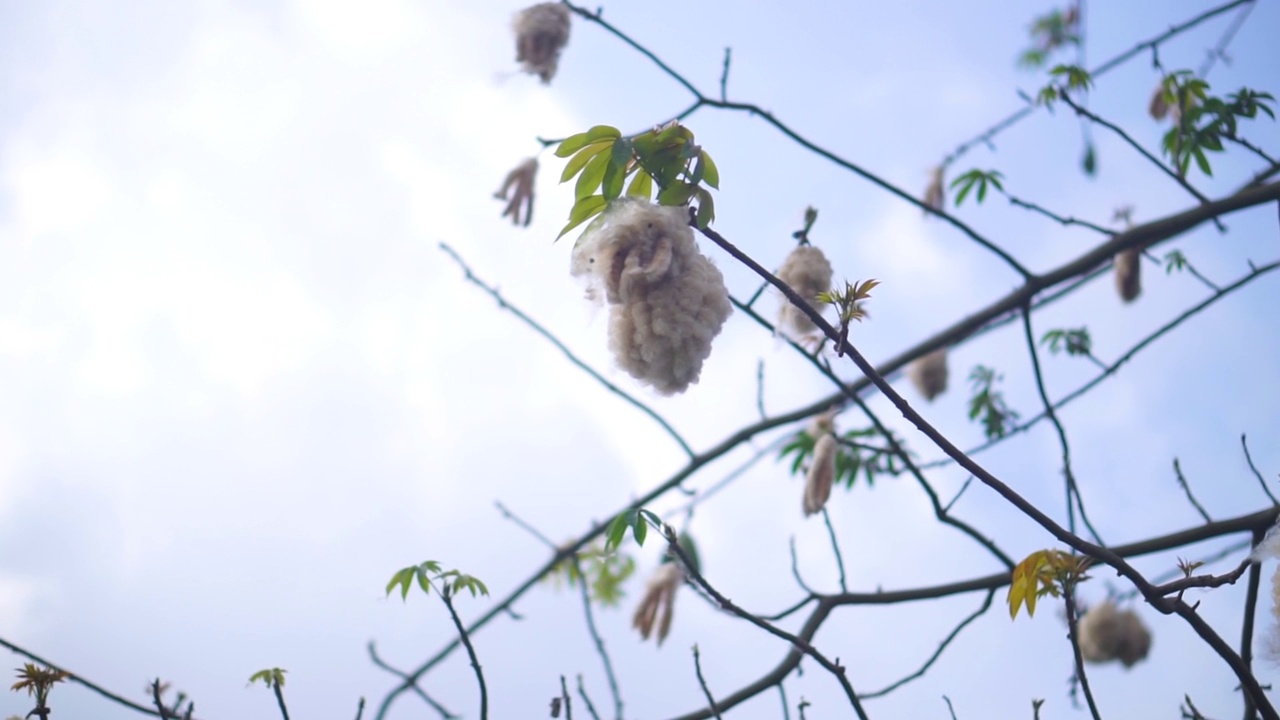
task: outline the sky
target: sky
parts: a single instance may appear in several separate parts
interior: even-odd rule
[[[353,717],[360,696],[375,707],[396,680],[369,662],[369,641],[390,664],[409,669],[453,638],[451,621],[435,599],[383,597],[393,571],[431,558],[478,576],[501,598],[548,557],[547,548],[495,509],[500,503],[558,543],[581,534],[680,469],[686,456],[656,424],[597,383],[471,283],[439,246],[448,243],[476,273],[613,383],[650,405],[701,451],[757,418],[757,368],[763,366],[765,411],[781,414],[831,393],[831,384],[742,312],[730,317],[695,387],[662,398],[611,366],[604,316],[568,274],[570,241],[553,242],[573,199],[556,181],[562,164],[538,142],[608,123],[632,133],[669,119],[692,98],[645,57],[578,17],[552,84],[518,73],[510,23],[520,4],[422,1],[0,2],[0,636],[140,703],[156,676],[194,697],[198,718],[274,717],[274,699],[246,679],[267,666],[288,669],[286,695],[293,717]],[[969,3],[615,3],[603,15],[712,95],[731,46],[728,97],[766,109],[808,138],[913,194],[951,149],[1018,108],[1045,78],[1015,66],[1032,19],[1051,5],[985,0]],[[1273,484],[1280,467],[1275,275],[1265,276],[1210,308],[1062,412],[1089,516],[1107,543],[1131,542],[1201,522],[1174,480],[1175,456],[1202,505],[1218,520],[1267,506],[1239,448],[1247,433],[1256,465]],[[721,169],[716,229],[767,267],[780,266],[807,205],[820,209],[813,236],[843,278],[881,280],[853,342],[873,361],[886,359],[1018,286],[1018,276],[954,229],[791,142],[755,116],[704,109],[686,121]],[[1031,698],[1046,698],[1045,717],[1087,716],[1067,698],[1070,657],[1057,607],[1009,622],[1002,593],[920,680],[866,706],[871,717],[945,717],[945,694],[960,718],[1029,714]],[[787,548],[794,536],[801,576],[826,592],[839,586],[825,528],[800,514],[801,481],[768,458],[702,505],[688,522],[709,580],[746,609],[773,613],[800,598]],[[1103,225],[1125,204],[1142,223],[1196,203],[1116,136],[1094,126],[1098,176],[1081,173],[1082,126],[1064,109],[1037,113],[954,166],[1000,170],[1009,193]],[[595,614],[620,676],[629,718],[667,717],[702,707],[689,647],[697,643],[710,689],[726,695],[776,665],[787,648],[681,590],[672,635],[660,649],[638,640],[629,617],[660,551],[647,544],[621,607]],[[837,491],[829,504],[852,590],[912,588],[994,573],[1000,566],[967,539],[935,522],[923,493],[906,477]],[[539,586],[473,639],[488,679],[492,717],[538,716],[565,677],[582,675],[597,708],[612,704],[576,595]],[[1151,658],[1132,669],[1099,665],[1089,675],[1104,714],[1174,716],[1185,692],[1210,716],[1239,712],[1234,677],[1182,622],[1136,607],[1155,635]],[[816,646],[847,664],[854,687],[871,691],[915,670],[981,595],[839,612],[819,632]],[[1203,297],[1204,285],[1148,264],[1141,299],[1123,306],[1105,275],[1035,317],[1036,331],[1088,325],[1097,355],[1107,361]],[[952,350],[950,391],[930,405],[898,379],[906,398],[963,448],[983,439],[966,415],[968,369],[980,363],[1001,370],[1009,404],[1029,416],[1038,404],[1021,330],[1016,323]],[[1220,285],[1280,256],[1274,208],[1253,208],[1169,242]],[[1101,240],[1088,230],[1062,227],[997,199],[955,213],[1038,273],[1077,256]],[[1059,444],[1047,425],[980,456],[983,465],[1056,518],[1063,518]],[[1089,66],[1212,6],[1182,1],[1096,5],[1085,15]],[[1208,78],[1216,92],[1247,86],[1275,93],[1277,6],[1260,2]],[[1098,80],[1089,105],[1154,150],[1164,129],[1145,115],[1159,73],[1145,54]],[[971,486],[954,510],[1020,558],[1053,540],[985,489]],[[540,160],[534,223],[513,228],[492,196],[509,170],[532,155]],[[422,686],[457,715],[478,717],[472,669],[455,653]],[[811,717],[847,713],[835,681],[810,662],[786,683],[790,705],[809,700]],[[1198,67],[1234,17],[1228,13],[1159,48],[1166,69]],[[1209,197],[1227,196],[1263,165],[1235,151],[1192,180]],[[1243,587],[1187,595],[1231,643],[1238,639]],[[71,685],[53,693],[55,717],[127,718],[138,715]],[[768,433],[711,464],[688,483],[704,490],[799,424]],[[1050,394],[1057,398],[1092,376],[1087,360],[1042,354]],[[704,242],[735,297],[748,298],[760,281]],[[939,455],[878,396],[871,405],[925,461]],[[770,691],[738,708],[736,717],[780,717],[780,699]],[[1280,130],[1263,120],[1242,130],[1275,156]],[[930,475],[943,497],[955,496],[967,476],[949,467]],[[1100,571],[1080,595],[1096,603],[1120,580]],[[1135,563],[1153,576],[1175,567],[1175,552]],[[0,695],[0,717],[28,712],[27,697]],[[387,717],[432,714],[406,694]],[[1182,556],[1211,555],[1240,537],[1190,547]],[[490,600],[459,599],[463,619],[481,615]],[[1259,664],[1263,684],[1278,679],[1275,665]],[[676,495],[652,506],[665,513],[685,501]],[[1259,631],[1272,627],[1264,596]],[[833,358],[842,378],[857,369]]]

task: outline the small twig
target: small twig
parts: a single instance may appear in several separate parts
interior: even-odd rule
[[[957,718],[951,701],[949,697],[943,694],[943,698],[947,706],[949,714],[951,720],[957,720]]]
[[[756,400],[757,408],[760,418],[763,419],[767,417],[764,405],[764,359],[760,358],[757,364],[757,374],[756,372],[757,387]]]
[[[783,720],[790,720],[789,706],[783,681],[779,681],[776,685],[779,691],[781,700],[782,708]]]
[[[1082,654],[1079,644],[1079,636],[1078,621],[1074,599],[1074,587],[1068,586],[1063,593],[1065,603],[1069,634],[1073,655],[1076,675],[1085,696],[1089,709],[1094,720],[1101,720],[1100,715],[1085,672]]]
[[[845,569],[841,552],[827,508],[824,506],[821,511],[826,528],[828,532],[839,573],[839,581],[842,592],[848,592]]]
[[[272,689],[278,704],[283,720],[289,720],[289,716],[281,688],[281,683],[278,681],[268,681]]]
[[[495,506],[503,516],[506,519],[511,521],[537,539],[553,551],[558,549],[558,546],[545,535],[511,511],[500,501],[495,501]]]
[[[1189,501],[1206,522],[1212,522],[1211,518],[1194,496],[1184,475],[1180,467],[1179,459],[1175,457],[1173,461],[1173,466],[1178,484],[1184,491]]]
[[[721,716],[714,699],[708,687],[702,672],[700,661],[700,654],[697,644],[694,644],[692,650],[695,666],[696,675],[700,686],[707,700],[709,709],[711,713],[717,720],[721,720]]]
[[[605,647],[604,642],[596,626],[585,575],[582,570],[579,556],[575,554],[573,558],[574,567],[578,577],[586,624],[598,654],[601,658],[615,706],[615,720],[623,720],[624,714],[624,706],[619,687],[610,656]]]
[[[375,666],[387,672],[400,678],[402,682],[427,704],[433,708],[445,720],[452,720],[459,717],[448,710],[430,696],[411,678],[410,674],[393,667],[384,661],[377,653],[375,643],[371,640],[366,647],[371,660]]]
[[[1059,87],[1059,97],[1078,114],[1110,130],[1121,138],[1144,157],[1161,169],[1164,173],[1203,204],[1207,204],[1211,201],[1196,189],[1183,177],[1168,167],[1118,126],[1102,118],[1073,101],[1068,93],[1063,89]],[[1220,231],[1225,231],[1225,227],[1217,217],[1211,219]]]
[[[1280,503],[1269,489],[1265,480],[1253,461],[1247,443],[1247,435],[1242,433],[1241,438],[1242,448],[1248,465],[1251,470],[1259,482],[1261,487],[1266,495],[1271,499],[1273,505],[1280,505]]]
[[[1154,586],[1157,593],[1163,595],[1176,593],[1180,594],[1191,588],[1214,588],[1235,583],[1251,564],[1247,557],[1232,571],[1218,575],[1198,575],[1187,577],[1182,577],[1166,583]]]
[[[362,717],[366,702],[366,699],[362,696],[358,700],[357,714],[355,720],[362,720]]]
[[[722,72],[719,85],[720,89],[720,100],[727,103],[727,83],[729,75],[731,62],[731,48],[726,46],[724,56]]]
[[[465,279],[496,300],[501,308],[508,311],[562,352],[570,362],[589,375],[608,390],[624,400],[648,416],[661,426],[689,457],[694,458],[696,454],[680,434],[664,419],[651,408],[607,379],[579,358],[553,334],[516,307],[510,304],[497,289],[486,284],[475,275],[469,266],[451,246],[443,242],[438,245],[463,270]]]
[[[476,677],[479,688],[480,700],[480,720],[487,720],[488,703],[487,690],[481,666],[467,631],[460,619],[453,605],[451,598],[451,592],[446,588],[442,588],[439,594],[448,611],[458,633],[461,641],[468,655]]]
[[[1091,222],[1071,217],[1065,217],[1044,208],[1038,204],[1026,201],[1006,193],[1006,197],[1012,205],[1036,212],[1057,222],[1064,226],[1069,226],[1073,225],[1087,228],[1101,234],[1111,237],[1118,233]]]
[[[1249,577],[1247,586],[1242,629],[1241,648],[1240,652],[1242,661],[1246,667],[1252,669],[1253,652],[1252,648],[1255,618],[1260,582],[1261,563],[1250,563]],[[1249,695],[1244,692],[1244,720],[1256,720],[1258,714],[1257,709]],[[1255,545],[1261,542],[1265,534],[1261,531],[1255,531],[1252,541]]]
[[[818,594],[814,590],[805,583],[800,574],[798,567],[798,561],[794,534],[790,539],[790,552],[793,577],[801,588],[803,590],[811,596]]]
[[[565,720],[572,720],[571,699],[569,695],[565,678],[562,673],[560,676],[561,691],[562,690],[561,698],[565,715]]]
[[[973,475],[969,475],[955,496],[943,507],[944,512],[949,512],[954,505],[963,495],[973,482]]]
[[[23,648],[0,638],[0,646],[36,662],[52,670],[67,673],[67,680],[77,683],[111,701],[139,712],[158,717],[159,713],[151,708],[132,701],[103,688]]]
[[[160,687],[161,686],[160,679],[157,677],[151,684],[152,696],[159,715],[162,720],[169,720],[168,712],[162,701]]]
[[[601,720],[585,689],[582,674],[577,674],[577,684],[578,692],[593,720]]]

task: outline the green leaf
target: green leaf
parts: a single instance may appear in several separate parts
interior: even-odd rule
[[[643,516],[637,513],[632,525],[633,534],[638,544],[642,546],[646,538],[648,529],[648,525]]]
[[[719,189],[720,178],[717,167],[709,154],[703,149],[699,154],[699,164],[702,169],[702,178],[706,185],[714,189]]]
[[[580,200],[595,193],[603,181],[610,158],[610,154],[601,152],[590,159],[579,177],[575,187],[575,200]]]
[[[709,191],[704,188],[698,188],[696,194],[698,201],[698,206],[696,216],[696,220],[698,227],[703,229],[707,228],[714,219],[714,203]]]
[[[647,200],[651,197],[653,184],[651,176],[641,168],[635,174],[626,192],[627,196],[638,197]]]
[[[1212,176],[1211,168],[1203,150],[1198,146],[1192,148],[1192,153],[1200,170],[1207,176]]]
[[[607,201],[618,198],[622,193],[627,165],[631,159],[632,145],[628,140],[618,140],[613,146],[609,161],[603,173],[603,194]]]
[[[602,125],[597,125],[585,132],[571,136],[562,141],[555,152],[556,157],[567,157],[584,146],[597,141],[607,139],[616,139],[621,137],[620,131],[614,127]]]
[[[696,191],[697,187],[691,184],[682,182],[675,182],[663,189],[658,196],[658,203],[665,206],[678,206],[687,204],[689,200]]]
[[[1092,177],[1096,175],[1097,168],[1095,148],[1092,144],[1088,144],[1082,162],[1082,166],[1083,170],[1088,176]]]
[[[386,595],[390,595],[392,591],[397,585],[401,585],[402,600],[407,599],[407,595],[414,576],[416,568],[411,566],[403,569],[395,573],[389,582],[386,587]]]
[[[592,159],[602,152],[612,147],[614,141],[606,140],[597,143],[593,143],[583,148],[569,160],[562,174],[560,181],[562,183],[566,182],[580,171]]]
[[[571,230],[602,211],[606,205],[606,201],[602,195],[593,195],[578,199],[571,210],[568,224],[563,228],[557,236],[557,240]]]
[[[630,516],[633,511],[624,511],[613,519],[607,529],[606,534],[606,543],[605,548],[606,552],[614,552],[620,545],[625,536],[626,531],[630,524]]]

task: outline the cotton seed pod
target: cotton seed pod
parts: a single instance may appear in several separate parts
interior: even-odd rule
[[[946,390],[948,379],[947,352],[946,348],[940,348],[917,359],[908,367],[907,372],[908,377],[916,389],[926,400],[931,401]]]
[[[836,438],[829,432],[820,436],[815,444],[813,457],[807,473],[803,502],[804,515],[808,517],[821,511],[830,497],[835,473],[835,466],[838,444]]]
[[[633,627],[639,631],[643,640],[648,640],[654,631],[656,625],[656,644],[661,645],[669,633],[673,618],[674,596],[684,579],[683,572],[676,563],[663,563],[657,568],[647,584],[645,594],[633,617]]]
[[[1164,84],[1160,83],[1156,88],[1150,100],[1148,110],[1150,116],[1155,120],[1159,121],[1165,119],[1168,115],[1170,111],[1170,105],[1167,101]]]
[[[833,276],[832,266],[820,249],[811,245],[803,245],[795,248],[787,257],[776,275],[820,313],[822,308],[817,299],[818,295],[830,290]],[[780,332],[795,338],[812,334],[818,329],[807,315],[787,298],[782,296],[778,324]]]
[[[605,300],[610,309],[609,346],[620,368],[664,395],[680,393],[699,380],[703,362],[709,357],[712,344],[732,310],[721,272],[697,249],[684,207],[664,207],[634,198],[622,198],[611,203],[578,240],[572,254],[571,275],[588,280],[588,297]]]
[[[940,212],[944,211],[945,199],[944,176],[945,168],[941,165],[934,168],[931,172],[931,179],[929,184],[926,189],[923,199],[923,203],[928,207]]]
[[[1108,600],[1089,610],[1078,621],[1078,641],[1083,658],[1092,663],[1103,663],[1118,659],[1124,666],[1129,667],[1146,658],[1151,645],[1151,635],[1133,610],[1119,611],[1112,602]]]
[[[1114,274],[1117,291],[1124,302],[1131,302],[1137,298],[1141,292],[1140,267],[1141,257],[1138,249],[1129,249],[1116,254],[1114,258]]]
[[[517,50],[517,59],[526,73],[539,76],[544,84],[548,84],[556,72],[561,51],[567,45],[570,31],[570,11],[563,3],[547,2],[531,6],[517,13],[514,20]]]

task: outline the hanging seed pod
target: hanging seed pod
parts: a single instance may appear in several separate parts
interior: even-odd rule
[[[947,352],[946,348],[940,348],[917,359],[908,367],[907,372],[908,377],[916,389],[926,400],[931,401],[946,390],[948,379]]]
[[[1131,667],[1138,662],[1146,658],[1151,646],[1151,635],[1133,610],[1119,611],[1109,599],[1088,611],[1078,620],[1078,639],[1082,657],[1092,663],[1103,663],[1118,660],[1127,667]]]
[[[835,473],[835,464],[838,451],[838,442],[832,433],[828,432],[819,437],[815,445],[812,461],[807,473],[803,502],[803,510],[806,517],[820,512],[830,497]]]
[[[500,190],[494,194],[496,199],[509,201],[501,217],[510,217],[514,225],[528,226],[532,218],[534,195],[534,182],[538,166],[536,158],[528,158],[510,172],[506,177]],[[521,219],[523,206],[523,222]]]
[[[639,631],[643,640],[648,640],[656,628],[656,642],[660,646],[668,635],[672,624],[675,593],[684,580],[684,574],[677,563],[662,563],[654,572],[647,584],[645,594],[633,617],[633,627]]]
[[[514,20],[517,50],[517,59],[526,73],[539,76],[544,84],[549,84],[556,72],[561,52],[568,42],[570,29],[570,11],[562,3],[547,2],[531,6],[517,13]]]
[[[801,245],[792,250],[779,270],[777,276],[808,302],[810,306],[821,313],[822,307],[817,298],[820,294],[830,290],[833,276],[832,266],[820,249],[811,245]],[[784,334],[795,339],[815,333],[817,328],[807,315],[787,298],[782,296],[777,328]]]
[[[930,183],[927,187],[923,197],[923,203],[928,207],[940,212],[944,211],[945,199],[944,174],[945,170],[943,166],[939,165],[932,170]]]
[[[588,280],[588,297],[603,298],[610,308],[609,346],[620,368],[664,395],[679,394],[698,381],[703,363],[710,354],[712,340],[717,336],[732,310],[721,273],[698,249],[687,223],[686,208],[658,206],[633,197],[615,200],[578,240],[572,255],[571,274]]]
[[[1168,115],[1171,109],[1163,82],[1157,85],[1157,86],[1150,99],[1148,110],[1150,116],[1155,120],[1160,121],[1165,119]]]
[[[1141,255],[1138,249],[1129,249],[1116,254],[1114,258],[1114,274],[1117,291],[1124,302],[1129,303],[1136,299],[1141,294],[1140,267]]]

